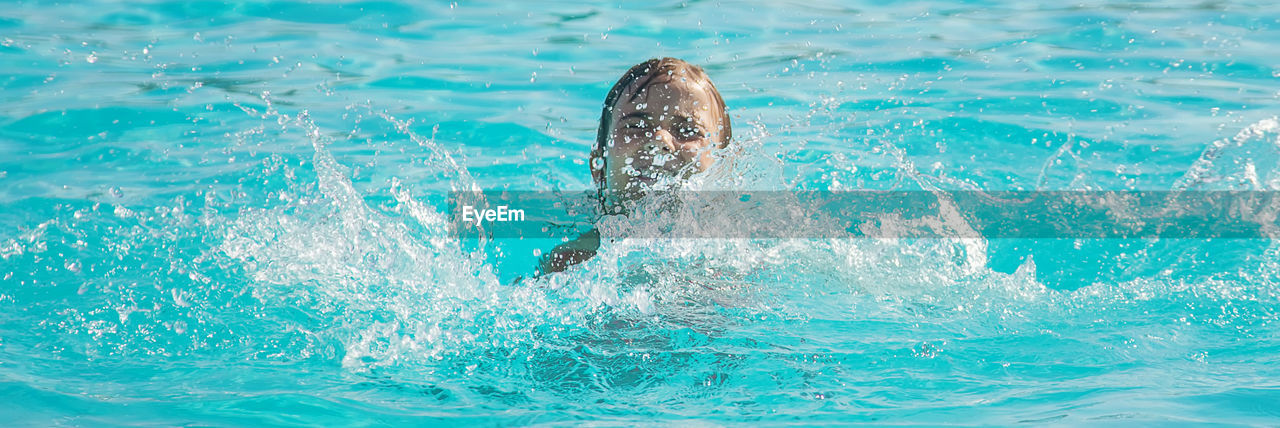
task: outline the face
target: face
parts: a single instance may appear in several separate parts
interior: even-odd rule
[[[605,166],[604,175],[606,188],[614,195],[626,199],[635,198],[652,185],[685,179],[693,174],[707,170],[713,161],[711,151],[719,140],[722,125],[720,108],[711,95],[709,86],[685,79],[678,72],[667,81],[664,76],[657,77],[636,96],[634,90],[622,93],[612,111],[612,125],[609,142],[604,149]]]

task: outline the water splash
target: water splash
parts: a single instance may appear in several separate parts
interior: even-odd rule
[[[1247,126],[1232,137],[1212,142],[1175,185],[1175,190],[1280,190],[1280,122],[1274,117],[1259,121]]]

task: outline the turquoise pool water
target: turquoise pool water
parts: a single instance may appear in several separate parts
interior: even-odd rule
[[[530,280],[537,256],[555,242],[458,239],[448,232],[444,195],[453,189],[577,191],[591,186],[585,161],[606,90],[628,66],[651,57],[676,56],[706,67],[732,110],[737,161],[732,169],[703,181],[709,187],[756,190],[1275,190],[1280,187],[1280,12],[1268,2],[996,3],[661,2],[642,6],[557,2],[90,2],[7,2],[0,15],[0,419],[7,425],[431,425],[832,423],[1043,425],[1212,423],[1267,426],[1280,422],[1280,246],[1268,239],[925,239],[625,240],[606,245],[599,257],[566,272]],[[961,214],[939,217],[944,231],[965,227]]]

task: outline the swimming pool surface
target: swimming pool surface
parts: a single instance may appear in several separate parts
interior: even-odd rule
[[[531,279],[536,260],[554,241],[460,239],[448,232],[444,196],[453,190],[579,191],[592,186],[586,162],[605,93],[627,67],[651,57],[675,56],[705,67],[732,111],[735,167],[703,181],[709,187],[778,191],[909,190],[1280,190],[1280,11],[1270,2],[842,2],[655,2],[587,5],[580,2],[413,2],[7,1],[0,15],[0,418],[7,425],[521,425],[544,424],[667,425],[876,423],[919,425],[1278,424],[1280,416],[1280,245],[1269,239],[649,239],[608,243],[597,257],[565,272]]]

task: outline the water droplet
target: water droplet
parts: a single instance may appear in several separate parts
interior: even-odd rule
[[[96,52],[95,52],[88,55],[85,60],[89,63],[95,63],[98,59],[97,55],[96,57]]]
[[[134,214],[133,211],[123,206],[115,206],[113,213],[120,218],[126,218],[130,217]]]
[[[67,270],[76,273],[81,273],[81,263],[77,261],[69,261],[64,264],[64,266]]]

